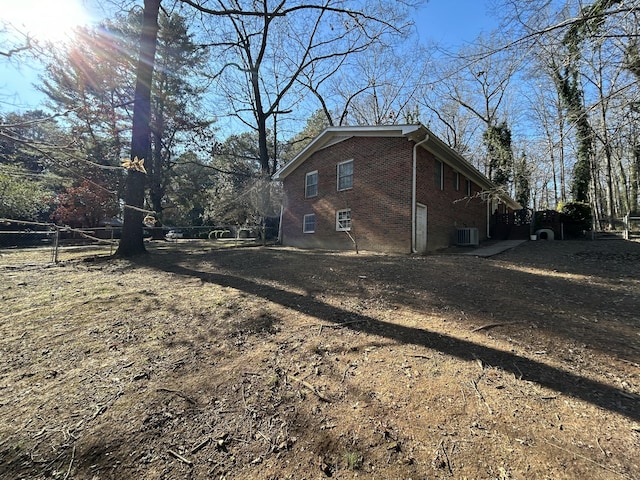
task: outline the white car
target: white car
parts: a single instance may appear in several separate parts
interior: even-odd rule
[[[165,237],[168,239],[179,239],[184,238],[184,233],[178,230],[170,230],[166,235]]]

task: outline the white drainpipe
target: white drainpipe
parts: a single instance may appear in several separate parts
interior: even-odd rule
[[[279,222],[278,239],[278,244],[282,245],[283,241],[282,230],[283,230],[282,225],[283,215],[284,207],[285,206],[281,205],[281,209]]]
[[[487,202],[487,218],[486,231],[487,239],[491,239],[490,232],[490,218],[491,213],[490,211],[492,207],[492,202],[490,197],[488,197]]]
[[[425,143],[430,139],[429,134],[427,134],[423,140],[415,144],[413,148],[413,157],[412,180],[412,205],[411,228],[411,249],[412,253],[417,253],[416,246],[416,205],[417,199],[416,200],[417,191],[416,193],[417,171],[416,173],[417,165],[417,149],[421,144]]]

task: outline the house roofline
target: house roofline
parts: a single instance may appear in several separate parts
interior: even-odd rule
[[[378,137],[382,136],[389,137],[405,137],[419,130],[422,125],[389,125],[377,126],[339,126],[327,127],[317,136],[297,155],[289,162],[276,171],[272,177],[276,180],[281,180],[285,178],[313,154],[318,151],[329,146],[352,137]]]
[[[493,192],[498,199],[514,210],[522,209],[521,205],[513,199],[504,191],[501,192],[499,187],[460,154],[449,146],[442,140],[436,136],[426,127],[421,125],[424,130],[416,138],[411,140],[418,141],[425,133],[430,136],[430,140],[420,146],[435,155],[438,159],[448,164],[455,170],[462,174],[467,178],[473,181],[485,191]]]
[[[420,147],[432,153],[440,160],[446,163],[479,185],[483,190],[496,191],[497,186],[492,182],[461,155],[450,147],[422,124],[408,124],[406,125],[359,126],[340,126],[328,127],[313,140],[291,161],[276,171],[272,177],[276,180],[283,180],[316,152],[322,149],[353,137],[403,137],[418,143],[428,135],[429,141],[422,143]],[[507,195],[498,193],[498,198],[514,210],[522,208],[518,203]]]

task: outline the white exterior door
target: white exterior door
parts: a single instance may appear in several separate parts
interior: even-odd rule
[[[417,253],[426,253],[427,249],[427,206],[420,204],[416,204],[416,230],[415,228],[416,236],[416,240],[415,244]]]

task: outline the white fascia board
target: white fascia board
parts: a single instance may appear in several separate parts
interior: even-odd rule
[[[424,127],[420,125],[386,125],[384,126],[348,126],[328,127],[305,147],[293,160],[282,167],[274,173],[273,178],[276,180],[281,180],[285,178],[314,153],[322,149],[336,144],[353,137],[400,137],[407,136]]]

